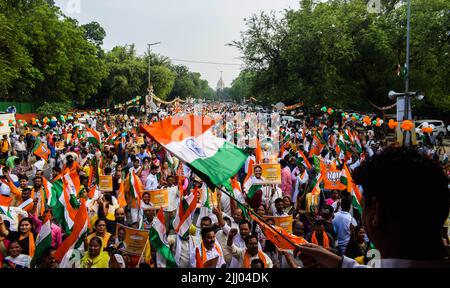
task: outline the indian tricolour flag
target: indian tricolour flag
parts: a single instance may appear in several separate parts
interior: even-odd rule
[[[180,202],[176,214],[175,218],[173,221],[173,226],[178,235],[182,237],[189,232],[189,229],[191,225],[193,220],[191,216],[194,211],[195,211],[198,199],[198,193],[190,193],[189,195],[180,197]]]
[[[346,164],[345,163],[342,170],[341,179],[341,183],[347,186],[347,191],[351,193],[352,197],[352,206],[358,209],[361,215],[362,211],[362,208],[360,203],[362,195],[357,185],[353,182],[350,171],[349,170]]]
[[[130,184],[130,192],[133,199],[140,199],[142,183],[139,178],[134,171],[135,170],[132,170],[129,178]]]
[[[51,194],[50,207],[52,208],[53,216],[62,227],[66,233],[70,233],[74,224],[75,217],[77,212],[71,203],[70,189],[69,189],[67,184],[63,177],[52,183],[50,196]]]
[[[157,215],[154,219],[152,225],[149,232],[150,242],[152,247],[156,249],[157,263],[157,268],[173,268],[177,267],[175,259],[169,247],[167,239],[167,231],[165,223],[165,217],[164,219],[163,209],[160,209]]]
[[[33,263],[42,256],[44,252],[47,247],[51,246],[52,242],[51,226],[51,222],[49,216],[49,212],[45,217],[44,223],[42,224],[41,229],[37,237],[36,242],[36,246],[35,253],[32,260]]]
[[[154,139],[166,149],[182,161],[186,162],[191,169],[199,176],[203,179],[217,186],[219,186],[228,179],[236,174],[242,166],[248,156],[239,148],[235,145],[227,142],[225,139],[214,136],[211,130],[214,123],[209,117],[187,115],[182,117],[167,118],[163,120],[147,126],[142,126],[141,130]]]
[[[58,263],[60,268],[72,268],[72,263],[79,266],[79,260],[81,260],[76,258],[81,256],[78,250],[83,244],[88,231],[88,214],[84,201],[81,205],[77,211],[72,232],[62,243],[55,253],[55,257]]]
[[[100,145],[102,141],[101,142],[101,137],[100,133],[95,130],[90,128],[86,128],[87,132],[87,137],[89,142],[93,144]]]
[[[298,157],[297,161],[304,165],[306,168],[311,169],[312,167],[306,156],[302,151],[298,150]]]
[[[263,180],[261,179],[256,178],[253,174],[253,171],[250,171],[251,174],[248,174],[244,181],[243,185],[244,191],[245,192],[248,199],[249,199],[253,198],[257,191],[261,189]]]

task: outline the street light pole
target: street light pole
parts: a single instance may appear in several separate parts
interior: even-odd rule
[[[148,76],[148,94],[147,101],[145,102],[148,102],[148,98],[150,98],[150,100],[149,102],[153,102],[153,88],[151,84],[151,46],[161,44],[161,42],[158,42],[154,43],[148,44],[148,53],[149,59]],[[148,107],[149,103],[148,103],[146,103],[147,105]]]
[[[406,95],[409,91],[409,72],[410,44],[410,0],[408,0],[407,7],[407,22],[406,49],[406,60],[405,89]],[[407,94],[404,98],[405,111],[404,112],[404,117],[403,121],[407,119],[412,120],[411,101]],[[408,134],[405,140],[405,146],[410,146],[411,144],[411,140]]]

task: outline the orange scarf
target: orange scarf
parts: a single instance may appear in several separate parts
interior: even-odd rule
[[[250,268],[251,266],[250,255],[247,250],[244,255],[243,266],[242,268]],[[258,251],[258,256],[260,260],[264,263],[264,268],[267,268],[267,264],[266,257],[265,257],[263,252],[262,251]]]
[[[28,235],[29,241],[29,256],[32,257],[34,256],[35,252],[35,247],[34,236],[30,231],[27,236],[24,236],[20,235],[19,240],[20,241],[27,237]]]
[[[205,244],[204,246],[203,241],[201,245],[202,253],[202,262],[203,264],[207,261],[207,257],[206,253],[207,255]],[[216,242],[214,245],[214,247],[219,255],[220,255],[221,258],[222,256],[222,254]]]
[[[329,240],[328,236],[326,232],[322,232],[323,241],[323,245],[322,246],[327,249],[327,248],[331,247],[329,245]],[[315,231],[312,233],[311,242],[317,245],[319,245],[318,241],[316,237],[316,231]]]

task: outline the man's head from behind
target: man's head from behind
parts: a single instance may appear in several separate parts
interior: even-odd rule
[[[435,238],[439,239],[441,229],[449,213],[449,204],[450,198],[447,179],[440,165],[421,155],[416,151],[406,148],[399,148],[389,147],[363,162],[353,173],[354,182],[363,187],[363,196],[362,201],[363,211],[362,216],[364,227],[369,237],[380,250],[387,245],[391,245],[394,240],[413,233],[420,227],[422,235],[426,237],[429,244]]]

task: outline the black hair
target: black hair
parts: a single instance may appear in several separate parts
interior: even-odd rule
[[[201,218],[201,222],[206,221],[210,221],[208,222],[212,223],[212,221],[210,217],[209,216],[205,216]]]
[[[318,219],[314,221],[314,226],[325,226],[325,221],[322,219]]]
[[[371,207],[373,198],[382,203],[383,209],[380,216],[384,219],[390,219],[385,223],[403,223],[425,228],[428,232],[439,231],[449,214],[449,207],[450,195],[448,185],[448,180],[440,165],[425,157],[411,148],[399,147],[387,147],[382,151],[367,159],[356,169],[352,175],[354,182],[363,187],[363,206]],[[434,201],[432,206],[424,205],[422,213],[411,213],[411,207],[417,207],[425,199],[427,192],[432,192]]]
[[[245,239],[245,244],[248,245],[249,240],[252,239],[256,239],[258,242],[258,236],[255,234],[249,234]]]
[[[251,268],[254,268],[259,267],[264,268],[265,266],[264,267],[264,262],[258,258],[256,259],[254,259],[252,260],[250,266],[251,264]]]
[[[151,165],[151,170],[154,170],[159,168],[159,167],[155,165]]]
[[[247,224],[249,228],[250,231],[252,226],[251,223],[252,222],[250,222],[246,219],[244,219],[240,221],[239,224],[239,228],[242,224],[243,225]]]
[[[43,252],[42,257],[42,258],[47,257],[49,257],[53,251],[55,251],[58,249],[54,246],[47,246]]]
[[[281,202],[282,204],[284,202],[282,198],[277,198],[274,203],[276,204],[274,205],[276,205]]]
[[[23,189],[22,188],[22,193],[26,191],[32,192],[30,191],[32,190],[28,187],[27,187]]]
[[[281,159],[280,162],[281,168],[283,168],[287,166],[286,160],[285,159]]]
[[[94,226],[95,228],[99,223],[100,221],[104,221],[106,225],[106,218],[99,218],[95,221]]]
[[[215,232],[215,227],[213,226],[207,226],[201,229],[201,237],[204,238],[207,234],[211,232]]]
[[[352,198],[348,195],[344,195],[343,197],[342,195],[341,202],[341,208],[343,211],[347,211],[348,212],[350,210],[352,202]]]
[[[14,160],[14,164],[17,165],[19,165],[21,163],[21,159],[19,158],[15,158]]]
[[[28,177],[26,175],[22,174],[21,175],[20,174],[18,178],[19,180],[19,181],[23,179],[27,181],[28,181]]]
[[[113,170],[109,167],[107,167],[104,169],[105,175],[110,175],[112,171]]]

